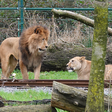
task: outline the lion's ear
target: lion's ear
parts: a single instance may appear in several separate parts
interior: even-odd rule
[[[34,30],[34,34],[35,32],[37,34],[42,32],[42,30],[38,27]]]
[[[84,59],[85,61],[85,57],[84,56],[80,58],[80,60],[82,63]]]

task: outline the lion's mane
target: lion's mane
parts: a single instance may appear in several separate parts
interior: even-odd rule
[[[36,34],[40,33],[44,33],[46,36],[48,41],[49,31],[48,30],[45,26],[41,26],[35,25],[37,26],[32,26],[23,31],[23,33],[21,35],[19,42],[19,47],[21,54],[22,58],[21,56],[23,62],[27,67],[29,63],[29,59],[31,55],[31,54],[28,47],[29,46],[29,42],[28,41],[31,35],[33,35],[35,33]],[[38,60],[40,60],[41,62],[43,55],[39,55],[41,56],[38,56]]]

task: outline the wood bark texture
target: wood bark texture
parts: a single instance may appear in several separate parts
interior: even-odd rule
[[[0,103],[0,107],[4,107],[4,104],[1,100]]]
[[[5,107],[2,107],[0,108],[0,112],[57,112],[55,108],[52,108],[50,104],[49,105],[47,104],[45,105],[27,105],[19,106],[15,106],[7,107],[9,106]]]
[[[6,100],[5,98],[5,101],[2,97],[2,100],[0,97],[0,102],[1,100],[0,105],[2,104],[2,103],[6,105],[10,105],[19,104],[24,104],[28,105],[33,104],[31,105],[44,104],[50,104],[51,103],[51,99],[46,99],[40,100],[26,101],[20,101],[10,100]]]
[[[55,81],[53,83],[53,88],[51,102],[51,106],[54,107],[62,109],[67,111],[74,112],[80,112],[84,111],[86,106],[87,92],[83,90],[72,87]],[[108,102],[108,98],[106,94],[104,97],[104,102],[105,110],[108,110],[108,103],[110,104],[110,108],[112,108],[112,99],[111,97],[109,101]]]
[[[104,80],[105,64],[106,52],[107,38],[108,22],[108,3],[107,3],[103,0],[96,0],[98,1],[94,1],[94,6],[95,8],[94,12],[95,16],[94,17],[94,29],[93,42],[92,53],[92,57],[91,59],[92,61],[90,75],[89,84],[88,93],[87,97],[86,108],[85,112],[104,112]]]

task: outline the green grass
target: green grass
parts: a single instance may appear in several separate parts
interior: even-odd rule
[[[56,71],[58,72],[54,71],[49,71],[51,72],[44,71],[46,72],[41,72],[40,75],[40,79],[77,79],[77,74],[75,72],[61,71]],[[16,79],[22,79],[22,75],[20,71],[21,70],[14,70],[13,74],[14,73],[16,73]],[[28,72],[29,78],[30,79],[34,79],[34,73],[32,72]],[[0,76],[2,73],[0,68],[0,70]],[[1,79],[1,75],[0,77]]]
[[[32,90],[27,90],[29,91],[25,91],[19,92],[21,91],[11,93],[3,92],[5,91],[0,91],[0,96],[1,96],[7,100],[11,100],[24,101],[40,100],[45,99],[51,99],[51,94],[47,93],[49,92],[44,93],[43,91],[36,92],[38,91]],[[46,72],[48,71],[44,72],[41,72],[40,75],[40,79],[77,79],[77,75],[75,72],[61,71],[56,71],[58,72],[54,71]],[[14,72],[12,73],[16,73],[16,79],[22,79],[22,75],[20,71],[21,70],[14,70]],[[34,79],[34,73],[30,72],[28,72],[29,78],[30,79]],[[63,110],[58,109],[57,108],[57,112],[68,112]],[[2,72],[0,68],[0,79],[1,77]],[[15,106],[17,106],[16,104]]]
[[[30,90],[21,92],[20,91],[12,93],[8,93],[3,91],[0,91],[0,96],[1,96],[7,100],[11,100],[22,101],[27,101],[38,100],[47,99],[51,99],[51,94],[47,92],[45,93],[42,91],[36,92],[38,91],[33,90]],[[68,112],[63,110],[62,110],[57,108],[57,112]],[[13,106],[23,105],[27,105],[25,104],[13,104]]]
[[[77,79],[77,77],[76,73],[73,72],[63,71],[54,72],[56,71],[51,71],[49,72],[41,72],[40,77],[40,79]]]
[[[19,91],[11,93],[3,92],[5,91],[0,91],[0,96],[1,96],[7,100],[11,100],[24,101],[40,100],[45,99],[51,99],[51,93],[50,95],[47,91],[46,93],[42,91],[37,92],[36,90],[30,90],[26,91],[21,91],[23,92]]]

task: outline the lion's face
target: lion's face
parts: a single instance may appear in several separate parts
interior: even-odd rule
[[[86,58],[84,57],[75,57],[71,59],[67,64],[67,69],[69,72],[76,71],[80,69],[81,69],[82,61]]]
[[[33,31],[35,32],[30,36],[28,41],[29,45],[29,49],[30,53],[33,53],[37,51],[37,52],[42,53],[45,51],[46,51],[46,50],[48,46],[47,40],[48,40],[49,33],[47,29],[42,29],[44,28],[40,29],[42,28],[37,28]]]

